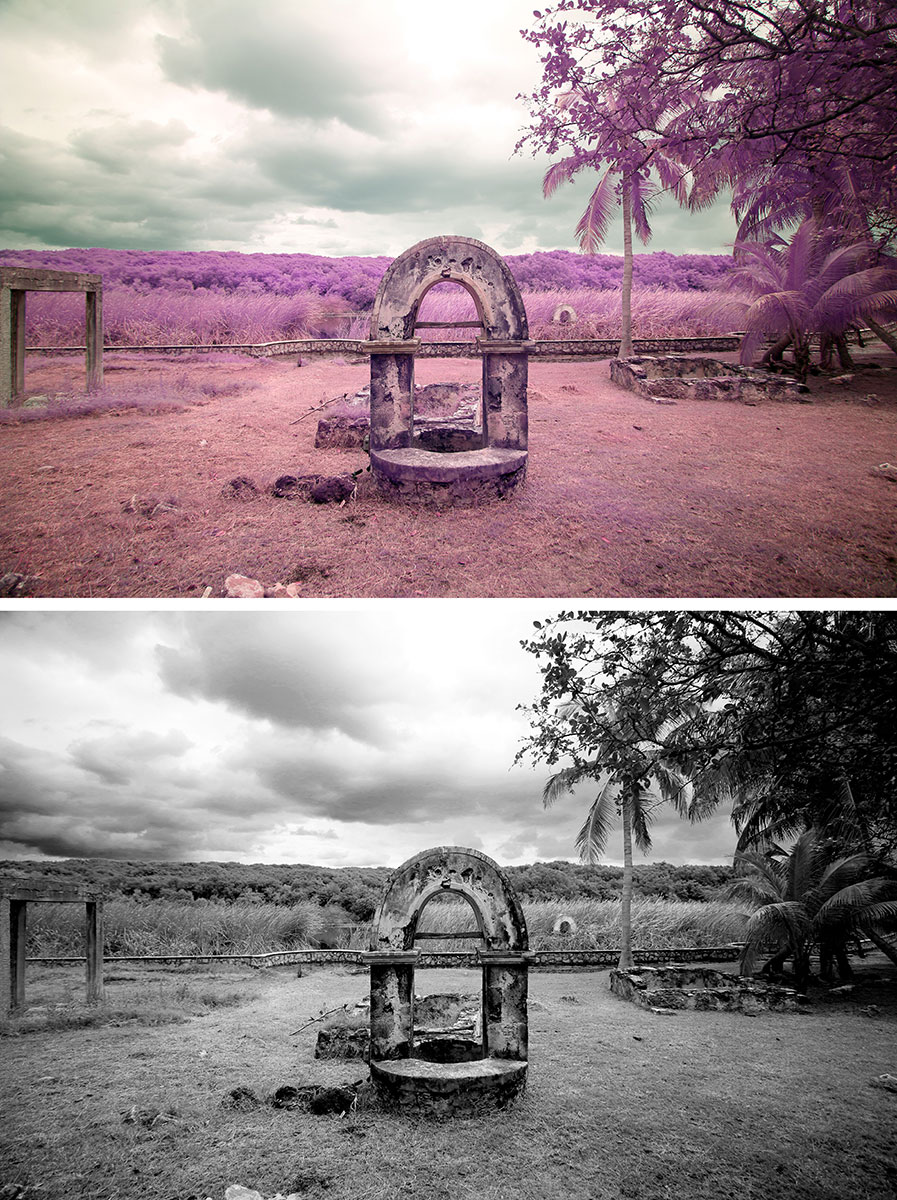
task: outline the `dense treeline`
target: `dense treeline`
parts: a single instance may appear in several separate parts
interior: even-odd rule
[[[391,261],[387,256],[330,258],[306,254],[272,254],[204,251],[196,252],[141,251],[98,249],[73,249],[56,251],[0,251],[0,262],[5,265],[101,273],[105,288],[125,288],[141,294],[160,289],[167,291],[286,295],[311,294],[327,298],[331,309],[363,310],[372,304],[379,281]],[[622,278],[622,258],[614,255],[584,255],[558,250],[505,257],[520,287],[533,291],[555,291],[565,289],[619,290]],[[634,257],[634,282],[641,287],[699,291],[711,291],[732,268],[732,258],[722,255],[677,255],[661,251]]]
[[[48,883],[85,883],[100,887],[108,896],[144,900],[170,900],[216,903],[242,902],[293,905],[309,902],[342,910],[353,919],[364,922],[371,917],[390,872],[388,868],[330,868],[301,864],[282,865],[222,863],[149,863],[97,859],[52,861],[0,861],[0,877],[40,878]],[[622,869],[607,865],[584,865],[559,861],[505,868],[513,886],[523,901],[570,901],[615,899],[621,889]],[[732,873],[730,867],[711,865],[674,866],[664,862],[636,867],[636,892],[642,896],[678,900],[706,901],[717,898]]]

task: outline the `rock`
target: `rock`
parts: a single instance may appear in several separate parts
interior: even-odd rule
[[[278,498],[291,499],[308,499],[310,490],[319,480],[321,476],[315,475],[297,476],[286,474],[276,478],[271,488],[272,495]]]
[[[0,575],[0,596],[15,596],[20,594],[23,590],[25,582],[25,576],[15,572],[6,572]]]
[[[230,1091],[221,1101],[222,1107],[232,1110],[241,1112],[252,1111],[260,1107],[262,1102],[252,1088],[244,1086],[238,1086]]]
[[[833,996],[843,996],[851,994],[855,989],[855,984],[848,984],[835,987],[829,989],[828,995]]]
[[[356,484],[354,478],[350,475],[342,475],[338,476],[322,477],[312,488],[309,495],[311,501],[318,504],[332,502],[340,502],[346,500],[354,493]]]
[[[862,397],[861,402],[867,406],[874,406],[880,403],[880,399],[878,395],[874,394],[867,394]]]
[[[831,381],[832,384],[843,387],[847,387],[854,379],[854,374],[844,374],[844,375],[833,377]]]
[[[289,1110],[306,1109],[319,1088],[312,1086],[299,1087],[288,1085],[283,1085],[274,1092],[269,1099],[270,1106],[277,1108]]]
[[[316,1115],[323,1115],[331,1113],[341,1114],[350,1111],[356,1099],[356,1091],[345,1087],[321,1088],[309,1103],[309,1111]]]
[[[368,415],[360,415],[356,417],[338,415],[319,419],[315,440],[315,448],[336,448],[345,449],[364,448],[369,440],[370,432],[370,420]]]
[[[228,498],[240,501],[249,501],[255,499],[259,494],[260,490],[253,480],[246,476],[238,476],[224,484],[221,494]]]
[[[870,1081],[870,1086],[881,1088],[885,1090],[897,1093],[897,1076],[885,1073],[875,1078]]]
[[[230,598],[244,598],[259,599],[264,598],[265,592],[263,586],[259,581],[240,574],[232,574],[225,579],[225,588],[226,596]]]

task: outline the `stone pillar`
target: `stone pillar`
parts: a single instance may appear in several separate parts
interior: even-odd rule
[[[14,398],[24,390],[25,338],[25,313],[26,291],[3,286],[0,290],[0,405],[8,406]]]
[[[9,999],[11,1011],[24,1007],[25,999],[25,987],[27,912],[27,900],[11,900],[9,910],[9,960],[10,980]]]
[[[100,390],[103,383],[103,332],[102,309],[102,292],[98,290],[86,292],[86,371],[88,392]]]
[[[85,942],[87,999],[88,1003],[97,1003],[102,1001],[104,993],[103,979],[104,941],[102,901],[88,901],[86,905],[85,928]]]
[[[483,966],[483,1016],[484,1048],[486,1055],[498,1058],[526,1060],[528,1049],[528,1033],[527,1002],[529,953],[481,951],[479,956]]]
[[[413,1018],[414,974],[419,952],[412,951],[370,952],[365,955],[365,960],[370,966],[370,1059],[374,1061],[410,1058],[413,1039]]]
[[[2,896],[0,900],[0,1019],[7,1017],[11,1007],[12,981],[11,942],[11,902],[8,897]]]
[[[483,397],[486,444],[501,448],[526,450],[528,442],[527,401],[528,367],[528,348],[525,342],[501,342],[478,339],[477,346],[483,357]]]
[[[401,449],[411,446],[413,417],[414,355],[420,344],[419,338],[393,342],[370,341],[367,346],[371,356],[370,445],[371,450]]]

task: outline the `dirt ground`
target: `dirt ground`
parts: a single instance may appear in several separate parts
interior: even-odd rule
[[[318,414],[297,420],[314,406],[368,382],[368,362],[308,360],[297,370],[296,360],[106,355],[104,410],[72,418],[0,424],[0,572],[25,576],[21,597],[202,597],[222,597],[226,576],[239,572],[270,586],[296,582],[303,597],[533,597],[633,598],[892,597],[897,595],[897,468],[897,431],[897,358],[867,350],[849,386],[813,377],[807,403],[740,403],[696,401],[657,405],[610,384],[607,362],[530,363],[530,452],[526,487],[517,496],[473,509],[438,510],[391,505],[372,494],[364,473],[357,497],[341,506],[275,498],[267,490],[279,475],[365,471],[365,452],[313,449]],[[28,356],[27,394],[60,395],[83,386],[83,366],[73,359]],[[478,380],[478,362],[421,360],[415,369],[418,383]],[[227,483],[248,476],[260,490],[252,499],[236,498]]]
[[[651,1013],[612,996],[606,972],[530,973],[528,1090],[512,1109],[484,1117],[435,1122],[397,1117],[370,1108],[345,1118],[272,1108],[265,1100],[282,1085],[353,1083],[368,1075],[363,1062],[314,1059],[317,1025],[302,1026],[323,1009],[361,999],[368,991],[367,971],[309,968],[299,980],[291,967],[262,972],[220,967],[196,977],[109,963],[108,1003],[119,1003],[138,987],[145,998],[174,986],[184,1008],[185,1023],[154,1026],[123,1024],[32,1033],[0,1039],[3,1081],[0,1109],[0,1185],[29,1200],[57,1197],[90,1200],[222,1200],[227,1185],[239,1183],[270,1196],[289,1193],[340,1200],[384,1200],[425,1195],[436,1200],[670,1200],[739,1200],[785,1196],[798,1200],[872,1199],[891,1195],[897,1178],[893,1138],[894,1093],[880,1086],[880,1076],[897,1074],[893,969],[871,971],[860,1002],[815,1003],[807,1014]],[[477,990],[478,973],[446,970],[415,973],[418,993]],[[28,994],[46,1005],[83,980],[83,971],[72,967],[64,984],[58,970],[36,972]],[[191,1016],[189,995],[217,985],[242,993],[243,1004]],[[243,1112],[225,1106],[235,1088],[251,1088],[262,1104]]]

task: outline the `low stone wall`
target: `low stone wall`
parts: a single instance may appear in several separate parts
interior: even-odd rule
[[[674,964],[666,968],[646,967],[630,971],[611,970],[609,978],[610,990],[616,995],[650,1011],[680,1010],[741,1012],[751,1016],[763,1011],[802,1012],[810,1002],[806,996],[793,990],[762,983],[750,978],[735,976],[705,968]]]
[[[249,354],[255,357],[272,357],[293,355],[336,355],[346,357],[367,356],[367,339],[297,339],[259,344],[110,345],[104,346],[104,353],[123,352],[150,352],[175,354],[228,352]],[[530,357],[612,357],[619,353],[620,339],[540,339],[526,343]],[[736,351],[739,347],[742,334],[686,338],[633,339],[633,348],[636,353],[662,353],[699,351],[720,352]],[[426,358],[478,358],[480,354],[474,341],[421,341],[415,356]],[[27,352],[45,354],[84,353],[85,347],[29,347]]]
[[[105,963],[148,962],[174,965],[184,963],[222,963],[245,964],[258,969],[297,965],[355,965],[360,968],[366,965],[365,950],[329,950],[307,949],[243,955],[105,956]],[[620,958],[620,948],[577,950],[538,950],[530,952],[530,967],[552,969],[605,968],[614,967]],[[738,960],[741,953],[741,945],[732,944],[723,947],[677,948],[633,951],[634,962],[641,963],[725,962]],[[420,952],[416,965],[420,968],[462,968],[479,969],[482,965],[475,951]],[[59,964],[85,963],[84,956],[28,957],[28,963]]]
[[[796,381],[762,371],[692,355],[660,355],[613,359],[610,363],[611,382],[658,403],[674,403],[679,399],[710,400],[731,400],[754,405],[764,400],[803,402],[809,389]]]

